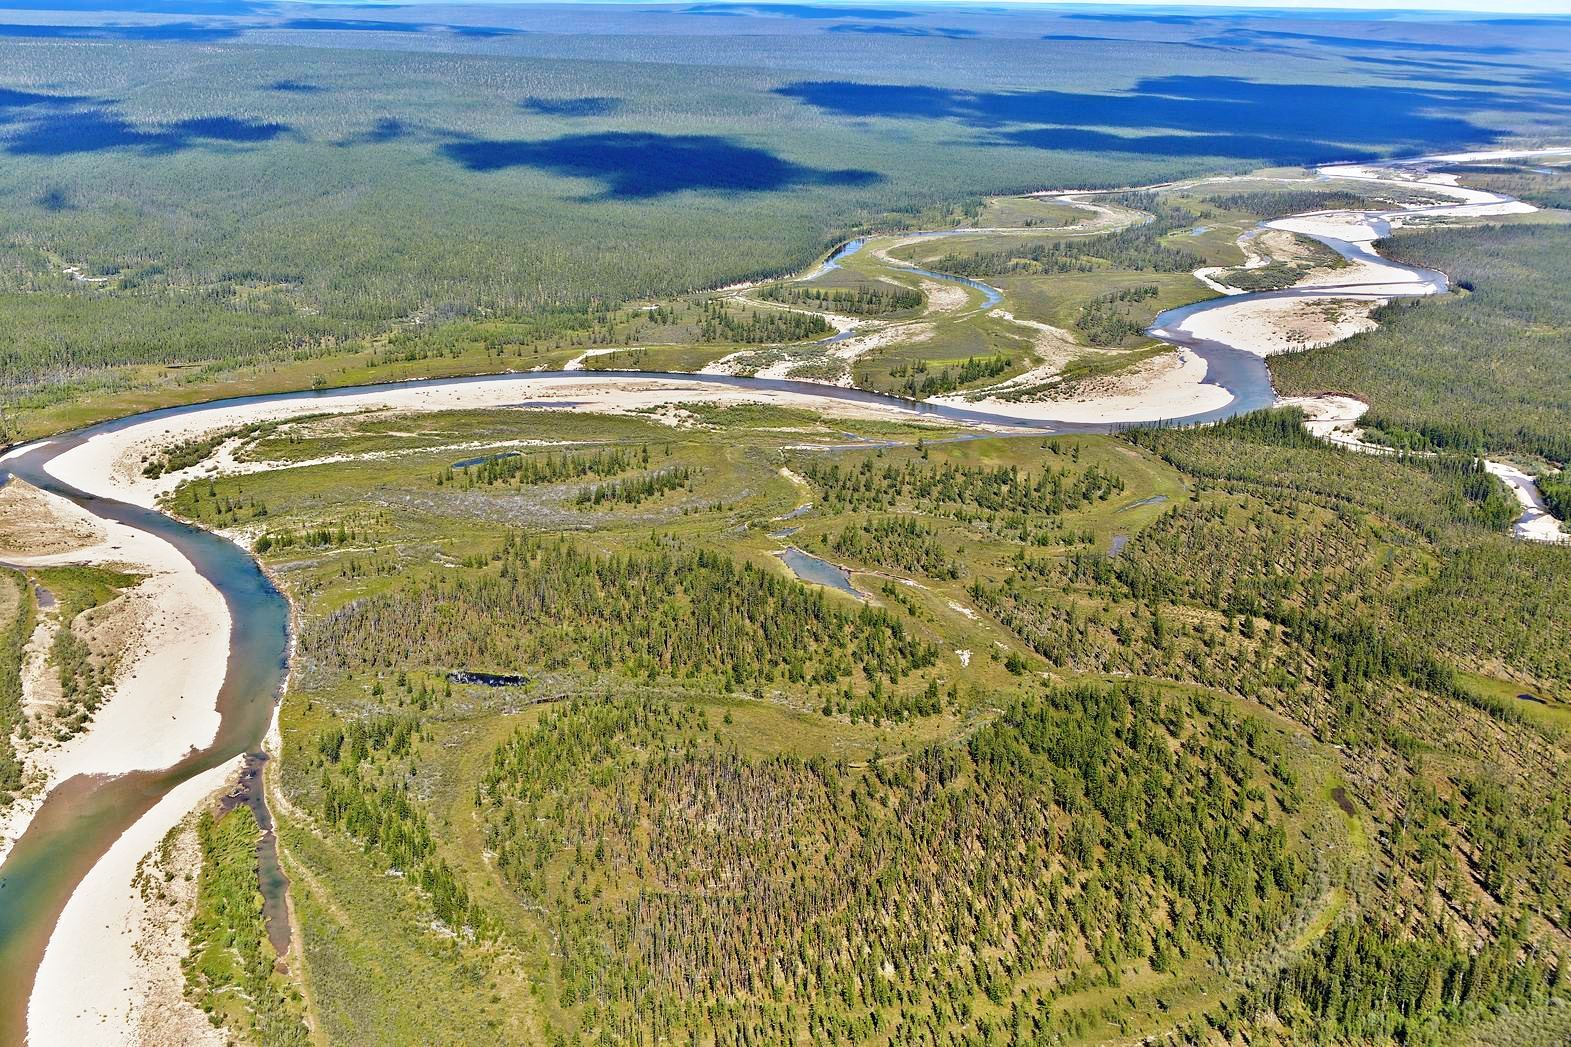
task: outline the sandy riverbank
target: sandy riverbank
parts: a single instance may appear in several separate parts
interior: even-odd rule
[[[223,1037],[206,1038],[214,1030],[180,999],[183,975],[178,966],[179,942],[155,942],[155,935],[171,933],[167,913],[144,895],[136,880],[139,866],[177,824],[206,798],[225,787],[242,765],[238,758],[195,776],[173,789],[125,832],[82,880],[62,912],[37,974],[27,1016],[29,1043],[35,1047],[82,1045],[141,1047],[163,1043],[223,1043]],[[179,1040],[164,1038],[173,1031]]]
[[[144,578],[114,602],[129,635],[117,660],[105,701],[84,731],[57,745],[36,736],[19,746],[31,790],[0,817],[0,861],[24,832],[50,790],[76,775],[113,775],[172,766],[191,750],[210,744],[220,724],[215,702],[227,668],[231,620],[221,594],[172,546],[153,535],[95,517],[69,501],[14,480],[0,490],[0,558],[21,566],[113,565]],[[31,1044],[171,1043],[163,1034],[174,1027],[199,1032],[208,1024],[182,999],[178,938],[171,940],[168,914],[132,885],[137,864],[200,798],[221,787],[230,769],[226,765],[179,786],[121,836],[78,886],[51,935],[30,1002],[28,1024]],[[24,706],[40,706],[36,690],[50,678],[32,673],[24,678]],[[203,1042],[182,1033],[180,1042]]]
[[[223,598],[173,547],[159,538],[114,522],[98,520],[68,501],[13,481],[0,491],[0,515],[21,505],[39,510],[41,525],[31,529],[32,542],[15,542],[15,535],[0,534],[0,559],[23,566],[53,566],[69,564],[117,565],[144,577],[124,597],[132,637],[117,666],[106,700],[86,730],[55,746],[34,740],[21,745],[27,777],[42,784],[0,817],[0,861],[23,832],[45,796],[56,785],[78,774],[112,775],[171,766],[192,749],[210,743],[220,723],[215,701],[227,666],[230,620]],[[102,535],[96,543],[71,546],[63,536]],[[24,679],[24,706],[33,698],[27,683]]]
[[[1233,395],[1220,386],[1204,383],[1208,368],[1204,359],[1185,349],[1151,358],[1125,371],[1076,383],[1072,397],[1057,398],[1010,399],[993,390],[975,400],[961,394],[934,397],[928,402],[1031,419],[1059,421],[1071,423],[1128,423],[1156,422],[1187,417],[1225,408]]]
[[[587,370],[583,377],[546,379],[525,374],[493,381],[395,385],[324,398],[304,398],[238,405],[220,405],[198,412],[165,418],[98,435],[56,457],[47,468],[51,474],[79,489],[154,509],[159,497],[204,471],[204,465],[150,479],[142,474],[142,461],[151,453],[175,443],[261,421],[282,420],[306,414],[343,413],[375,409],[415,412],[500,408],[526,401],[535,406],[561,402],[561,409],[585,413],[645,413],[683,400],[725,403],[768,403],[808,408],[843,417],[886,418],[899,408],[819,397],[809,391],[750,389],[690,381],[679,375],[654,378],[601,377]]]

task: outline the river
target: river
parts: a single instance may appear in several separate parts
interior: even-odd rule
[[[0,978],[0,1038],[15,1044],[24,1039],[27,1003],[40,961],[59,915],[78,884],[116,839],[177,784],[248,753],[255,763],[287,670],[289,606],[250,554],[229,540],[178,521],[162,513],[72,487],[47,471],[52,460],[93,438],[179,417],[210,414],[216,426],[231,425],[251,409],[302,415],[334,405],[345,409],[385,394],[425,390],[451,392],[517,382],[520,400],[552,383],[671,382],[690,398],[695,386],[718,386],[880,408],[892,413],[975,426],[1003,426],[1049,432],[1102,433],[1127,426],[1092,422],[1069,422],[914,401],[856,389],[799,381],[704,374],[667,374],[630,371],[563,371],[517,373],[243,397],[162,409],[107,422],[23,448],[5,461],[0,482],[12,475],[76,503],[93,514],[150,533],[172,544],[223,596],[231,616],[228,669],[218,696],[219,727],[211,743],[166,769],[105,778],[77,776],[54,788],[0,868]],[[1228,296],[1163,312],[1150,333],[1191,350],[1207,361],[1206,382],[1224,388],[1231,396],[1225,407],[1168,421],[1201,424],[1270,405],[1276,400],[1264,358],[1256,352],[1212,340],[1185,338],[1184,321],[1204,312],[1271,297],[1343,298],[1365,294],[1383,298],[1406,292],[1331,286]],[[1378,263],[1423,294],[1446,289],[1442,275],[1380,258]],[[1310,232],[1344,256],[1365,259],[1374,253],[1368,244]],[[1001,300],[998,290],[972,280],[921,270],[925,276],[982,291],[986,309]],[[265,825],[266,813],[260,794],[244,792],[237,798],[254,806]],[[1468,204],[1422,209],[1427,214],[1457,213]],[[1369,214],[1370,219],[1386,222],[1400,211]],[[825,264],[861,246],[853,240]],[[260,774],[252,774],[245,789],[260,789]],[[268,897],[269,913],[279,913],[279,898]],[[281,880],[271,879],[271,893],[279,893]]]

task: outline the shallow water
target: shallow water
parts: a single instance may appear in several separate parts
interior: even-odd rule
[[[281,958],[287,954],[290,941],[287,895],[289,884],[279,862],[276,836],[261,781],[264,766],[269,757],[265,751],[246,753],[244,767],[236,787],[220,801],[219,811],[226,813],[242,805],[250,808],[263,834],[257,845],[258,885],[263,898],[263,915],[266,932],[276,954]]]
[[[850,574],[844,569],[791,546],[777,554],[797,577],[803,581],[831,587],[861,599],[864,595],[852,585]]]
[[[8,973],[0,982],[0,1039],[19,1043],[24,1039],[26,1008],[38,964],[58,916],[79,882],[113,842],[174,786],[199,773],[259,748],[284,678],[288,636],[288,604],[249,554],[224,538],[178,522],[152,510],[86,494],[45,473],[44,464],[91,435],[129,425],[131,420],[116,420],[52,441],[8,461],[0,480],[14,476],[73,501],[94,514],[156,535],[172,543],[223,595],[232,618],[229,662],[217,703],[221,721],[213,742],[168,769],[133,773],[113,778],[74,776],[51,792],[0,868],[0,969]]]
[[[508,687],[523,686],[529,682],[526,676],[512,674],[498,674],[480,671],[462,670],[448,673],[447,678],[450,682],[462,684],[472,684],[489,687]]]

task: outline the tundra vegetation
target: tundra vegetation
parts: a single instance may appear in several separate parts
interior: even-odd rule
[[[9,801],[23,785],[23,767],[17,756],[13,738],[24,722],[22,674],[25,648],[34,627],[35,603],[32,587],[21,573],[6,569],[0,571],[0,796]]]
[[[307,417],[224,430],[152,450],[136,469],[180,481],[166,508],[250,544],[298,612],[273,796],[280,860],[290,879],[297,951],[273,956],[256,895],[258,825],[248,808],[201,814],[186,994],[237,1042],[653,1044],[1561,1043],[1571,1037],[1571,740],[1571,549],[1510,540],[1517,505],[1480,458],[1506,451],[1542,473],[1550,507],[1566,514],[1565,214],[1397,233],[1381,249],[1455,275],[1458,294],[1381,309],[1379,330],[1271,365],[1284,392],[1352,391],[1372,401],[1365,434],[1394,453],[1361,455],[1312,440],[1295,411],[1266,411],[1199,430],[1096,436],[998,435],[701,400],[615,416],[539,407]],[[564,366],[783,373],[902,395],[1066,396],[1164,351],[1143,333],[1160,310],[1210,295],[1192,270],[1211,265],[1237,288],[1279,287],[1338,260],[1300,239],[1251,270],[1236,240],[1263,219],[1306,210],[1388,206],[1408,191],[1304,178],[1303,164],[1564,132],[1565,28],[1480,25],[1234,20],[1191,41],[1143,17],[1021,13],[1008,30],[986,12],[700,6],[644,11],[634,49],[623,9],[461,13],[390,7],[375,21],[210,13],[0,27],[8,60],[0,90],[0,441],[202,396]],[[95,615],[137,580],[102,568],[0,569],[0,794],[26,787],[12,745],[42,726],[65,738],[90,720],[115,666],[88,638]],[[52,721],[26,721],[19,677],[39,608],[33,582],[55,594],[60,628],[44,657],[63,698]],[[1463,177],[1552,206],[1565,202],[1563,169],[1470,164]],[[843,570],[853,592],[805,583],[780,553]],[[1120,188],[1269,166],[1258,178]],[[1051,90],[1021,85],[1021,65],[1055,70]],[[1029,193],[1073,184],[1080,204]],[[804,278],[850,238],[864,245]],[[226,455],[258,471],[216,474]]]
[[[1566,1032],[1564,954],[1571,945],[1571,811],[1544,783],[1566,773],[1568,550],[1509,540],[1512,499],[1468,454],[1361,456],[1310,439],[1294,411],[1267,412],[1203,430],[946,440],[945,430],[695,402],[680,406],[686,424],[528,408],[422,415],[412,445],[388,458],[387,433],[413,428],[393,417],[314,418],[247,435],[242,458],[306,460],[300,468],[187,483],[172,498],[177,511],[207,525],[230,519],[223,506],[266,504],[264,560],[302,610],[298,667],[282,716],[280,844],[302,935],[299,971],[313,1026],[330,1039],[372,1040],[984,1043],[1088,1042],[1149,1035],[1179,1043],[1265,1038],[1444,1044],[1505,1027],[1520,1041],[1549,1043]],[[846,568],[863,599],[798,581],[774,554],[788,542]],[[691,482],[632,501],[580,502],[584,486],[682,467]],[[316,442],[342,460],[308,464]]]

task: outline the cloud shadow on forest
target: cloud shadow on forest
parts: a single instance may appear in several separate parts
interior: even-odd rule
[[[1202,38],[1200,42],[1216,45],[1249,49],[1276,50],[1272,43],[1279,41],[1289,45],[1299,45],[1336,50],[1373,50],[1383,52],[1411,52],[1437,54],[1462,54],[1488,56],[1502,56],[1520,53],[1522,48],[1508,45],[1470,45],[1451,42],[1420,41],[1392,39],[1387,36],[1349,37],[1274,30],[1238,29],[1220,35]]]
[[[255,31],[285,31],[343,33],[387,33],[408,35],[445,32],[459,36],[483,39],[521,35],[527,30],[505,27],[388,20],[306,17],[254,22],[176,21],[152,24],[19,24],[0,24],[0,37],[47,39],[210,42],[236,39]]]
[[[830,33],[909,37],[933,37],[951,39],[969,39],[979,36],[978,30],[960,28],[904,26],[881,24],[842,23],[827,27],[823,30]]]
[[[230,145],[239,146],[269,142],[294,132],[290,125],[225,115],[193,117],[166,124],[143,125],[134,123],[118,113],[113,102],[70,96],[43,96],[21,108],[4,106],[5,92],[0,92],[0,125],[7,124],[17,128],[0,143],[6,153],[15,156],[60,156],[122,148],[157,153],[169,153],[195,148]]]
[[[622,99],[610,96],[586,96],[570,98],[547,98],[531,96],[522,100],[519,105],[523,110],[540,115],[560,117],[601,117],[613,115],[622,108]]]
[[[35,24],[0,24],[0,37],[36,39],[54,39],[209,42],[234,39],[242,34],[244,27],[230,25],[189,22],[170,22],[150,25],[57,25]]]
[[[589,179],[600,183],[602,189],[595,199],[643,200],[690,190],[728,193],[777,191],[804,185],[858,186],[881,180],[876,172],[861,170],[823,170],[793,163],[763,149],[738,144],[719,136],[671,135],[637,132],[611,132],[567,136],[546,140],[467,140],[443,144],[440,153],[473,172],[494,172],[522,166],[564,177]]]
[[[980,129],[1012,131],[1006,140],[1027,127],[1060,129],[1055,135],[1034,134],[1037,143],[1093,141],[1092,134],[1115,130],[1149,132],[1138,139],[1112,136],[1120,150],[1162,155],[1223,155],[1293,162],[1304,156],[1343,155],[1366,149],[1422,150],[1464,145],[1498,137],[1502,133],[1445,111],[1461,107],[1498,108],[1499,95],[1437,88],[1260,83],[1232,76],[1176,76],[1143,79],[1127,92],[1103,94],[1057,91],[977,92],[918,85],[874,84],[844,81],[804,81],[777,88],[776,93],[830,113],[857,118],[955,120]],[[1187,136],[1209,136],[1222,151],[1193,152],[1200,145],[1182,140]],[[1544,107],[1543,100],[1523,96],[1520,104]]]

